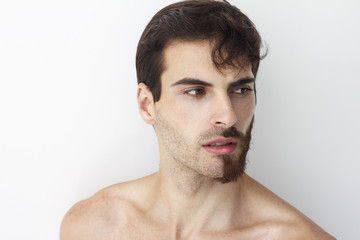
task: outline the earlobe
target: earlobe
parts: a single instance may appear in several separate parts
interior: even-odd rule
[[[152,94],[148,87],[144,83],[140,83],[138,86],[137,94],[138,108],[140,114],[144,121],[149,124],[153,125],[154,123],[154,103]]]

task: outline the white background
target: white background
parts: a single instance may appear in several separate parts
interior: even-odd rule
[[[0,1],[0,239],[21,239],[36,240],[57,239],[61,220],[66,211],[76,202],[91,195],[107,185],[140,177],[155,172],[158,165],[157,143],[153,129],[142,121],[138,115],[136,101],[135,50],[142,30],[155,12],[172,1],[102,1],[98,0],[38,1],[5,1]],[[261,64],[257,82],[258,98],[253,144],[249,159],[248,173],[311,218],[338,239],[349,240],[357,239],[360,225],[360,177],[359,173],[360,95],[359,63],[360,53],[359,2],[355,0],[316,0],[290,1],[230,0],[253,20],[269,47],[269,55]]]

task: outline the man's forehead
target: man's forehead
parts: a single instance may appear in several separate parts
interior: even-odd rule
[[[246,74],[248,78],[254,78],[254,76],[252,70],[252,65],[246,60],[247,61],[243,60],[242,61],[238,63],[234,66],[228,65],[223,66],[225,67],[219,67],[218,69],[220,73],[224,75],[228,75],[233,74],[235,79],[237,79],[242,77]]]
[[[247,55],[240,55],[233,59],[231,63],[223,62],[222,63],[222,59],[224,59],[228,56],[228,52],[222,48],[220,53],[215,41],[211,39],[196,39],[192,40],[180,39],[173,39],[168,42],[164,48],[162,54],[164,62],[166,61],[166,57],[170,55],[174,51],[181,51],[191,48],[196,51],[196,49],[203,48],[207,50],[204,55],[211,58],[212,62],[220,68],[218,69],[237,68],[244,68],[251,67],[252,64]]]
[[[208,76],[210,72],[225,76],[231,76],[235,80],[245,77],[244,74],[248,78],[254,78],[251,64],[247,57],[239,57],[239,59],[231,64],[227,64],[217,65],[212,56],[212,43],[208,40],[187,41],[183,40],[176,40],[168,44],[163,53],[163,74],[167,71],[166,75],[169,75],[169,71],[173,75],[180,74],[179,78],[187,77],[192,78],[200,77],[196,74]],[[173,79],[173,81],[180,80],[178,79]]]

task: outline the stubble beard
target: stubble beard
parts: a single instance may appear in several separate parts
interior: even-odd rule
[[[248,151],[250,148],[252,128],[253,128],[254,117],[253,117],[250,124],[245,133],[240,132],[234,127],[225,129],[223,128],[216,129],[201,136],[199,142],[203,142],[203,140],[216,136],[232,137],[237,140],[237,144],[240,149],[240,153],[235,155],[233,154],[223,155],[217,156],[223,161],[222,177],[214,177],[214,180],[224,183],[236,182],[241,175],[245,172],[247,159],[246,158]],[[197,151],[191,151],[191,146],[180,133],[177,129],[171,126],[158,110],[156,113],[159,133],[165,145],[167,150],[175,161],[179,162],[196,171],[196,166],[199,162],[199,157]],[[186,164],[195,164],[190,166]],[[191,161],[186,162],[186,159]]]

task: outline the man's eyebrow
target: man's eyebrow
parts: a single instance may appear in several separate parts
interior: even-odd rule
[[[184,78],[172,84],[171,87],[178,85],[192,85],[209,86],[209,87],[213,86],[213,85],[209,83],[199,79],[193,78]]]
[[[207,86],[211,87],[214,85],[212,84],[199,79],[193,78],[184,78],[172,84],[171,87],[178,85],[194,85]],[[233,88],[238,86],[254,82],[255,80],[254,78],[250,77],[244,77],[246,78],[242,78],[230,84],[229,88]]]
[[[229,88],[233,88],[239,86],[250,83],[255,82],[255,78],[249,77],[244,77],[246,78],[242,78],[236,81],[231,83],[229,87]]]

